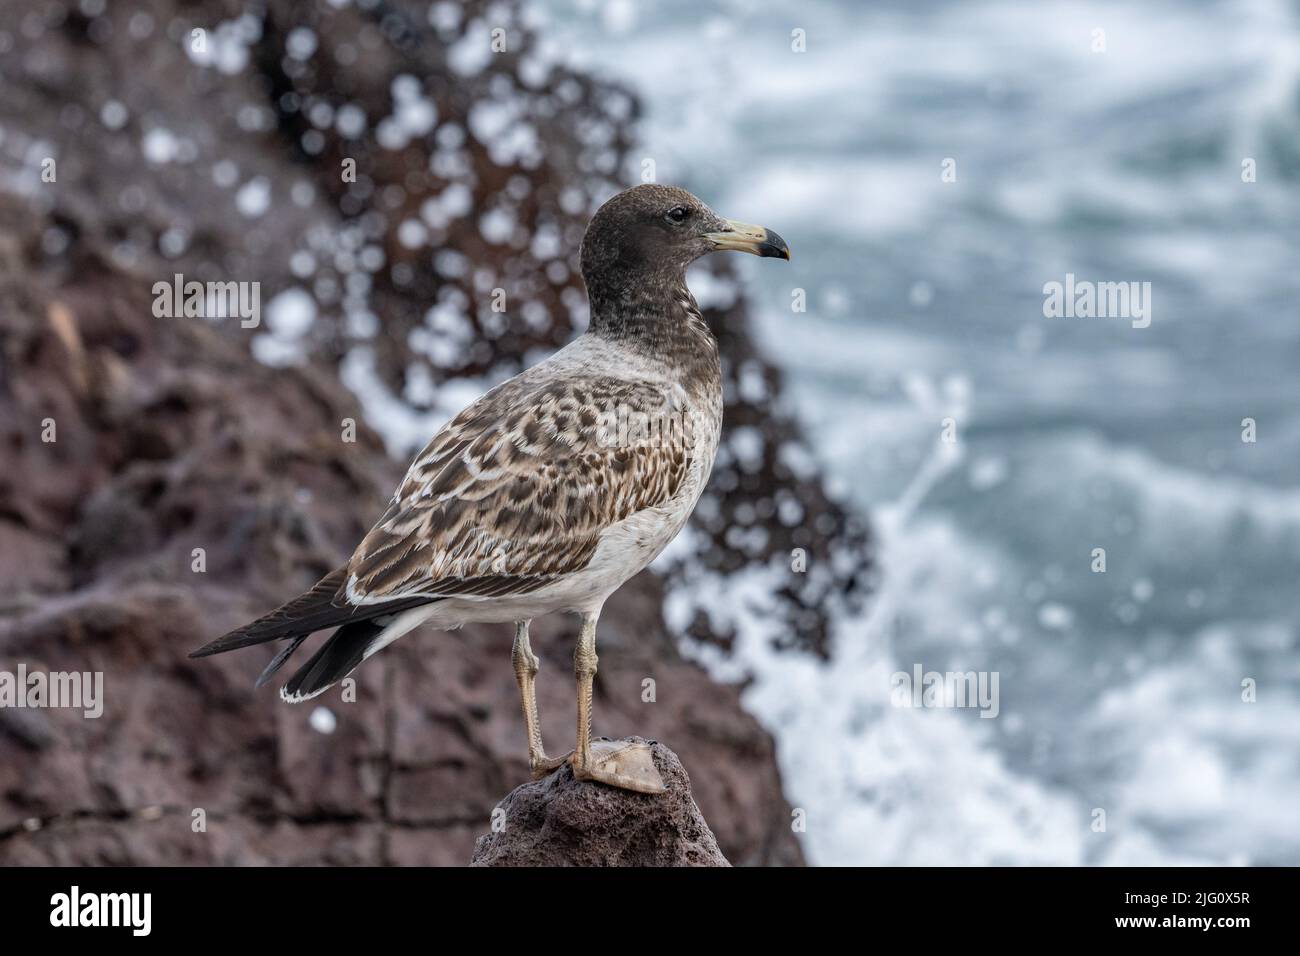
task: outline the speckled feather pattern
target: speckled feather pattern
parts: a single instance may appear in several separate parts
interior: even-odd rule
[[[684,284],[658,306],[680,310],[675,328],[692,339],[686,376],[674,356],[655,355],[630,338],[590,332],[549,359],[488,392],[447,424],[414,461],[388,508],[352,556],[342,596],[352,603],[370,603],[414,595],[486,597],[527,594],[588,567],[604,533],[647,509],[664,509],[665,546],[690,513],[711,468],[721,426],[721,389],[717,346]],[[641,569],[630,565],[624,580]]]

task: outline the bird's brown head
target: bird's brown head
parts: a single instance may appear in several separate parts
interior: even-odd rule
[[[779,235],[765,228],[722,218],[691,193],[678,187],[644,183],[622,191],[603,204],[592,219],[581,244],[582,273],[594,300],[599,294],[658,279],[678,282],[691,262],[708,253],[721,250],[745,251],[763,257],[790,258],[790,248]]]

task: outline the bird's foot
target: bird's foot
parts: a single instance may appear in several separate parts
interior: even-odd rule
[[[651,746],[643,742],[613,741],[606,738],[599,738],[591,742],[589,760],[584,764],[576,753],[570,757],[575,777],[581,780],[595,780],[611,786],[648,794],[657,794],[665,792],[667,788],[653,760]]]
[[[570,751],[567,755],[556,757],[547,757],[543,754],[540,758],[530,758],[530,771],[533,779],[541,779],[571,760],[574,751]]]

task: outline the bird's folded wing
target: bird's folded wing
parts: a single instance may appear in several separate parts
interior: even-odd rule
[[[690,466],[692,426],[669,391],[646,383],[597,376],[530,381],[524,376],[494,388],[445,426],[414,462],[384,515],[360,544],[350,561],[340,595],[356,605],[419,594],[434,596],[498,596],[527,593],[587,566],[605,529],[639,511],[664,504],[677,491]]]

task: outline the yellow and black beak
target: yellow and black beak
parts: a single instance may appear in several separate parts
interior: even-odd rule
[[[727,230],[705,234],[705,238],[712,242],[715,250],[732,250],[746,252],[763,257],[772,257],[790,260],[791,256],[789,247],[783,238],[776,233],[764,227],[727,219]]]

